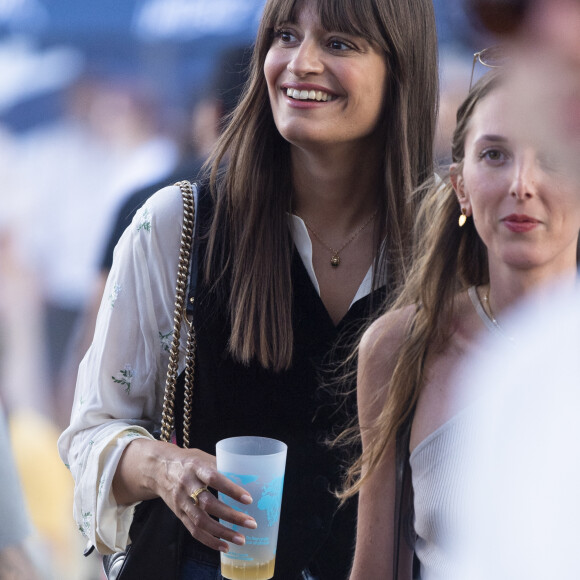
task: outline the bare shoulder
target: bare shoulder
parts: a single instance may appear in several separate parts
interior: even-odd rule
[[[410,321],[415,310],[413,306],[404,308],[386,313],[374,322],[363,335],[359,348],[357,387],[357,395],[359,403],[359,410],[363,416],[375,414],[377,408],[381,408],[388,389],[388,385],[395,368],[400,348],[405,338]]]
[[[383,359],[388,358],[398,351],[405,337],[411,319],[415,310],[415,306],[410,306],[388,312],[377,319],[366,331],[361,340],[359,354],[359,358],[367,362],[375,358]]]

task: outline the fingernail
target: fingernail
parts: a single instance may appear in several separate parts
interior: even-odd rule
[[[253,501],[252,497],[248,494],[244,494],[240,498],[242,502],[247,504],[251,504]]]
[[[245,537],[241,535],[234,535],[232,542],[236,544],[242,546],[245,544]]]
[[[251,519],[248,519],[244,521],[244,527],[248,528],[255,529],[257,528],[257,524],[255,520]]]

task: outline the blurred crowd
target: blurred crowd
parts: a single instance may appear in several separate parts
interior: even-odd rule
[[[0,66],[3,78],[0,90],[0,387],[1,421],[7,420],[14,458],[32,527],[28,548],[45,578],[93,580],[102,576],[97,560],[82,558],[83,542],[72,521],[72,479],[58,458],[55,441],[69,419],[77,367],[88,341],[106,270],[104,253],[121,210],[130,195],[149,186],[151,190],[180,178],[193,179],[219,133],[221,123],[241,85],[245,50],[250,45],[262,4],[260,0],[242,2],[222,0],[157,0],[124,2],[122,11],[117,2],[99,2],[99,14],[93,14],[84,4],[67,1],[19,0],[0,3]],[[459,0],[436,0],[440,45],[441,109],[436,154],[439,163],[449,162],[450,137],[457,105],[467,94],[473,51],[486,47],[487,39],[473,29]],[[224,81],[223,71],[233,73]]]
[[[208,2],[126,2],[135,9],[125,16],[114,3],[99,3],[99,14],[80,13],[75,22],[75,7],[69,2],[26,2],[0,3],[0,60],[3,76],[0,94],[0,409],[3,465],[14,466],[2,479],[2,491],[10,495],[13,471],[22,483],[13,502],[14,512],[1,511],[2,525],[10,521],[13,532],[0,532],[0,577],[10,579],[28,555],[42,578],[89,580],[103,577],[98,557],[83,558],[84,543],[72,519],[72,479],[57,455],[56,440],[69,419],[77,368],[93,326],[92,312],[100,300],[101,263],[123,202],[132,194],[156,183],[158,188],[179,178],[193,178],[219,131],[220,118],[231,109],[231,95],[239,93],[246,48],[251,43],[261,2],[250,2],[235,11],[232,2],[213,2],[211,15]],[[115,28],[124,17],[127,21],[124,29]],[[9,552],[17,544],[24,552]],[[18,577],[33,578],[31,570]],[[181,27],[192,24],[187,33]]]

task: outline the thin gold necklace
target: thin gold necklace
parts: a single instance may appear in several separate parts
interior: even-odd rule
[[[490,288],[489,285],[483,297],[483,302],[486,304],[487,308],[487,312],[489,317],[492,322],[498,329],[503,331],[503,330],[494,315],[489,299]]]
[[[508,335],[505,331],[501,326],[495,316],[493,312],[489,298],[490,290],[490,286],[488,286],[486,291],[483,297],[483,301],[487,307],[485,310],[487,315],[492,323],[500,332],[505,337],[512,342],[514,342],[514,338]]]
[[[305,224],[307,228],[322,245],[329,250],[332,254],[330,261],[331,266],[335,268],[339,266],[341,262],[340,253],[360,235],[369,225],[375,218],[378,212],[378,207],[364,224],[356,230],[339,249],[335,249],[322,240],[318,233],[314,229],[305,219],[297,214],[294,215],[301,218]]]

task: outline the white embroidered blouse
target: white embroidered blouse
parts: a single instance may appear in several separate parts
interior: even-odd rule
[[[137,213],[116,247],[113,264],[99,311],[93,342],[80,365],[70,425],[62,434],[58,444],[60,455],[75,479],[74,517],[82,533],[103,554],[125,549],[135,505],[125,506],[116,503],[112,490],[112,481],[120,458],[128,443],[136,437],[151,437],[150,432],[159,429],[169,349],[172,337],[174,298],[183,211],[180,189],[172,186],[161,190],[151,197]],[[314,285],[319,289],[312,266],[312,245],[304,224],[300,218],[291,215],[290,226],[295,243]],[[372,267],[360,287],[352,303],[371,292]],[[181,342],[179,372],[183,371],[185,339],[184,335]]]

